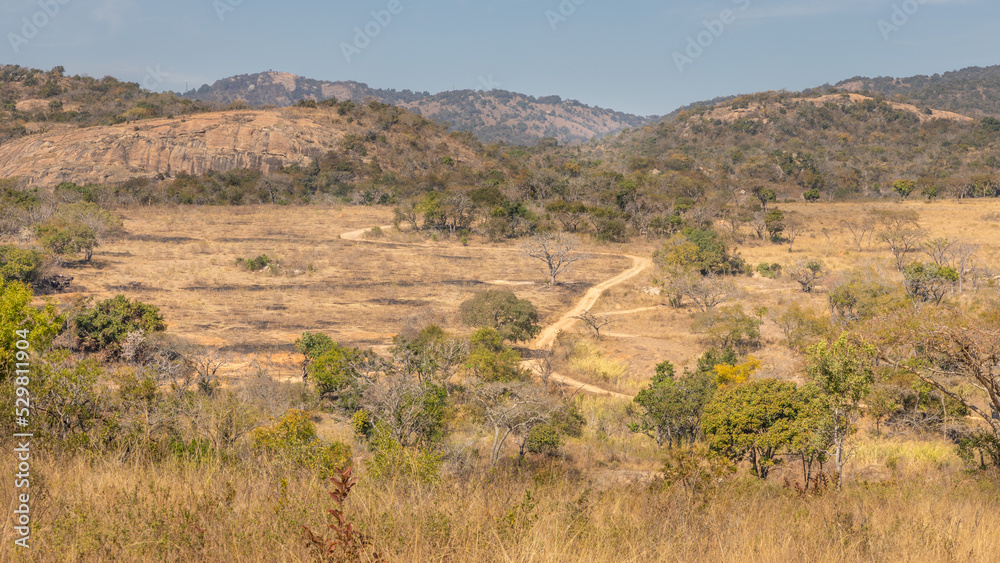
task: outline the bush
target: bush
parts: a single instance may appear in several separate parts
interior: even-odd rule
[[[316,427],[306,412],[292,409],[287,411],[279,420],[274,420],[272,426],[255,429],[252,436],[252,444],[254,448],[268,454],[277,456],[294,465],[305,467],[317,471],[323,479],[330,477],[338,471],[351,465],[352,453],[350,446],[338,441],[325,442],[317,437]]]
[[[0,249],[0,281],[19,281],[30,285],[38,282],[42,278],[43,255],[39,252],[10,245],[2,245]]]
[[[562,444],[562,438],[558,429],[551,424],[546,423],[537,425],[531,428],[528,433],[525,442],[525,450],[531,453],[553,456],[557,453]]]
[[[38,353],[47,349],[63,327],[65,317],[59,314],[51,303],[40,309],[30,306],[34,296],[29,286],[20,282],[8,282],[0,279],[0,381],[15,373],[15,364],[24,360],[17,359],[18,349],[16,345],[19,340],[26,340],[29,344],[32,353]]]
[[[249,271],[255,272],[267,269],[273,273],[280,269],[280,265],[265,254],[263,254],[251,259],[238,258],[236,261],[237,266],[240,266]]]
[[[81,348],[88,351],[103,351],[117,356],[121,349],[121,345],[129,334],[138,331],[146,334],[165,330],[166,327],[157,307],[132,300],[122,295],[117,296],[100,302],[94,307],[81,313],[74,319],[75,331]]]
[[[437,480],[443,457],[440,453],[433,452],[425,448],[406,448],[385,428],[381,425],[377,425],[369,442],[369,448],[372,454],[367,463],[367,468],[371,475],[377,479],[404,476],[415,477],[424,482],[433,482]]]
[[[471,347],[469,356],[466,366],[475,376],[484,381],[493,382],[525,381],[530,378],[529,373],[520,367],[521,358],[517,351],[505,344],[499,332],[491,328],[481,328],[471,336]]]
[[[743,309],[742,305],[737,304],[713,309],[695,316],[693,326],[694,330],[706,333],[708,339],[712,345],[721,348],[731,347],[742,354],[760,347],[760,329],[762,322],[759,317],[747,314]]]
[[[782,267],[779,263],[770,263],[772,264],[766,263],[760,263],[755,270],[762,276],[766,278],[773,279],[780,278]]]

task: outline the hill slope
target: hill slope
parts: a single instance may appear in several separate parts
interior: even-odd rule
[[[373,168],[381,172],[417,177],[445,166],[441,160],[446,154],[459,169],[477,161],[475,147],[445,133],[436,125],[416,115],[389,106],[357,107],[348,101],[343,115],[332,108],[294,108],[248,111],[211,112],[180,118],[149,119],[127,124],[81,128],[63,128],[31,135],[0,145],[0,178],[20,177],[31,184],[52,185],[67,181],[79,183],[119,183],[135,177],[168,177],[183,173],[195,175],[241,169],[255,169],[267,174],[289,166],[305,167],[322,158],[340,160],[335,165],[347,182]]]
[[[876,92],[932,107],[977,116],[1000,116],[1000,65],[987,67],[972,67],[930,76],[920,75],[904,78],[879,77],[875,78],[855,77],[839,82],[834,86],[844,90],[857,92],[864,91]]]
[[[267,72],[229,77],[183,94],[189,99],[226,104],[240,99],[255,106],[286,106],[308,99],[319,100],[335,97],[341,100],[349,99],[358,102],[372,99],[413,110],[429,118],[449,123],[453,130],[471,131],[483,142],[503,141],[512,144],[533,144],[543,137],[554,137],[563,143],[581,142],[647,123],[647,118],[590,106],[571,100],[563,100],[557,96],[539,98],[501,90],[484,92],[469,90],[445,92],[433,95],[427,92],[401,91],[371,88],[365,84],[351,81],[330,82],[309,79],[286,73]]]

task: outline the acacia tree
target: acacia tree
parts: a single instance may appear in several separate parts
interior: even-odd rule
[[[860,417],[860,402],[869,394],[874,383],[874,365],[876,354],[875,348],[867,344],[853,341],[844,332],[838,339],[830,343],[822,341],[808,349],[807,373],[827,402],[830,438],[835,448],[835,461],[838,486],[840,486],[845,458],[845,443],[848,436],[854,432],[854,425]]]
[[[575,246],[571,240],[559,234],[545,233],[539,233],[532,236],[531,240],[524,244],[523,251],[526,255],[544,262],[548,268],[549,286],[556,286],[556,276],[561,273],[572,263],[584,259],[583,255],[575,254]]]

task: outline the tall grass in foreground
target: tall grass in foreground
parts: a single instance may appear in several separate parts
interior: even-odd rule
[[[863,481],[860,472],[840,490],[805,497],[776,481],[764,482],[740,475],[688,490],[682,485],[630,484],[606,469],[578,467],[572,460],[534,460],[520,465],[443,474],[435,484],[404,478],[372,479],[359,459],[358,482],[344,505],[346,516],[372,540],[372,549],[393,561],[1000,561],[1000,489],[994,476],[968,476],[941,444],[901,440],[866,439],[858,447],[858,465],[884,463],[880,480]],[[147,464],[88,458],[88,454],[39,454],[32,466],[32,551],[14,550],[10,519],[4,519],[2,560],[14,561],[315,561],[303,538],[303,525],[315,530],[326,528],[329,484],[314,475],[263,462],[177,459]],[[12,479],[0,483],[0,498],[13,499]],[[11,456],[3,456],[2,473],[14,474]]]

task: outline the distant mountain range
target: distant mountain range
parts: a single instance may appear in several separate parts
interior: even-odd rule
[[[285,73],[269,71],[262,73],[229,77],[183,94],[187,99],[226,104],[242,100],[254,106],[289,106],[304,100],[320,100],[332,98],[361,102],[372,99],[405,108],[432,119],[447,123],[452,130],[472,132],[482,142],[503,142],[520,145],[532,145],[544,137],[553,137],[563,144],[578,143],[649,123],[656,119],[589,106],[574,100],[564,100],[558,96],[537,97],[496,89],[487,91],[459,90],[434,94],[407,90],[377,89],[355,81],[320,81]]]

